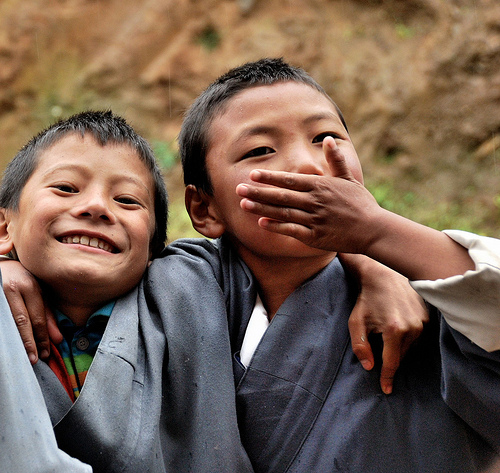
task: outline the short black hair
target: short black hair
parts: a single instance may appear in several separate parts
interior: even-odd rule
[[[302,69],[288,64],[281,58],[265,58],[254,62],[250,62],[230,70],[212,83],[195,101],[187,112],[184,119],[178,139],[180,156],[182,162],[185,186],[191,184],[210,195],[214,194],[206,166],[206,154],[210,144],[210,139],[208,131],[213,120],[217,115],[223,113],[225,106],[230,99],[243,90],[256,86],[271,85],[277,82],[287,82],[291,81],[306,84],[320,92],[333,103],[346,130],[347,126],[339,108],[320,85],[307,73]]]
[[[18,210],[22,190],[37,167],[40,154],[69,134],[75,133],[83,137],[89,133],[102,146],[111,143],[128,145],[134,150],[150,172],[154,182],[155,231],[151,240],[151,247],[152,257],[158,256],[165,244],[167,231],[168,209],[168,196],[164,180],[159,166],[149,143],[128,124],[125,119],[112,113],[112,111],[87,111],[76,114],[66,119],[61,120],[45,129],[32,138],[16,155],[6,167],[0,187],[0,208]]]

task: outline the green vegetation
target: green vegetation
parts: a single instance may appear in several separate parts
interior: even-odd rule
[[[440,230],[453,228],[493,236],[498,236],[499,231],[497,223],[500,217],[500,194],[496,197],[494,202],[489,206],[477,204],[471,208],[470,202],[450,201],[433,202],[427,196],[409,191],[402,191],[397,188],[393,181],[384,181],[376,182],[368,180],[365,184],[380,205],[386,209],[433,228]]]
[[[153,150],[157,158],[161,165],[165,170],[169,170],[175,165],[178,160],[178,154],[175,148],[173,143],[169,142],[156,140],[152,142]]]
[[[415,36],[415,29],[406,25],[402,23],[396,23],[396,33],[399,38],[404,39],[409,39]]]
[[[200,34],[198,37],[198,41],[207,51],[211,52],[219,46],[221,39],[220,35],[216,29],[212,25],[208,25]]]
[[[168,224],[168,242],[171,242],[179,238],[203,237],[192,228],[191,221],[184,206],[184,196],[182,195],[170,195],[169,217]]]

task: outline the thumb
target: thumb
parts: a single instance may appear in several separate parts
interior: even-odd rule
[[[348,165],[344,156],[341,152],[336,143],[333,137],[329,136],[323,140],[323,150],[326,159],[328,163],[333,176],[339,178],[345,179],[351,181],[355,181],[354,177]]]

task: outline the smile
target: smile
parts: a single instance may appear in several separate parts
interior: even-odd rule
[[[107,242],[95,237],[89,237],[85,235],[73,235],[62,237],[61,242],[65,244],[78,244],[95,248],[98,248],[107,252],[113,253],[117,252],[115,248]]]

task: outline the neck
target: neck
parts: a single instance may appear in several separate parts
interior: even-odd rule
[[[85,325],[92,314],[101,307],[105,305],[110,300],[97,300],[90,295],[80,294],[76,297],[67,297],[68,293],[66,292],[63,294],[59,292],[50,291],[50,300],[53,306],[59,310],[77,326],[80,327]]]
[[[330,263],[335,257],[337,253],[327,253],[321,257],[307,258],[290,258],[268,259],[261,261],[257,264],[249,258],[243,258],[245,262],[249,267],[258,282],[260,296],[268,314],[270,321],[274,316],[279,308],[288,297],[292,293],[306,281],[316,274]]]

